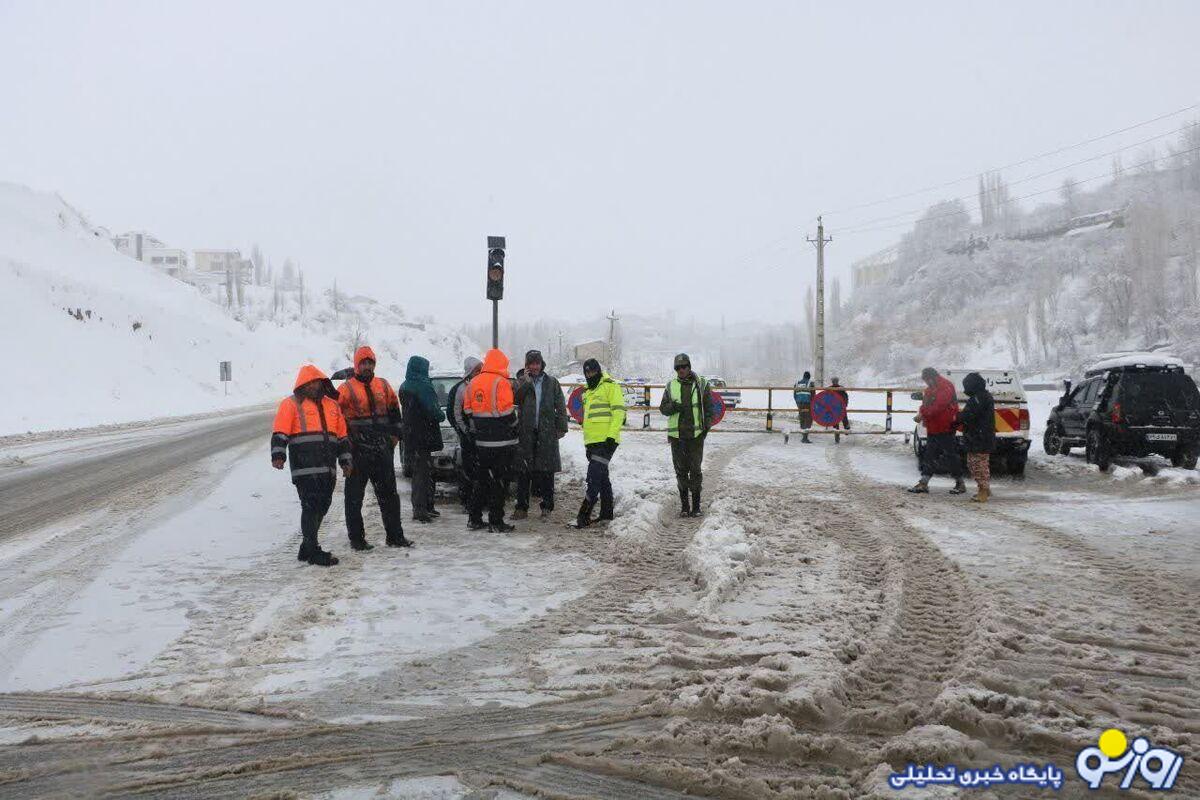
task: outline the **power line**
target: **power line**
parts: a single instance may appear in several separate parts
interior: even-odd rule
[[[975,179],[979,174],[987,172],[997,172],[1020,166],[1077,148],[1085,146],[1200,108],[1200,103],[1195,103],[1186,107],[1087,140],[1048,151],[1004,165],[976,171],[969,175],[916,190],[826,212],[826,215],[836,215],[914,196],[955,185],[964,181]]]
[[[1143,146],[1157,140],[1177,135],[1200,123],[1190,123],[1182,127],[1105,153],[1048,170],[1006,183],[1010,187],[1071,169],[1081,165],[1116,155],[1127,150]],[[898,213],[865,221],[842,230],[843,233],[851,233],[860,228],[870,227],[878,223],[897,219],[907,216],[920,214],[929,209],[923,208]],[[959,200],[967,201],[973,198],[972,194],[949,198],[949,201]]]
[[[909,226],[914,223],[908,221],[865,229],[852,229],[836,231],[841,236],[867,233]],[[1190,149],[1162,156],[1133,165],[1127,169],[1135,169],[1167,159],[1179,157],[1193,153],[1200,152],[1200,147]],[[1059,190],[1060,186],[1029,193],[1015,198],[1008,198],[1004,202],[1011,203]],[[1082,184],[1108,177],[1111,174],[1107,172],[1072,182],[1073,186]],[[919,221],[925,222],[959,215],[960,212],[951,212],[932,216]]]

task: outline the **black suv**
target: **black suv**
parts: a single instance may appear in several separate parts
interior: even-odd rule
[[[1067,455],[1073,447],[1085,446],[1087,462],[1096,464],[1103,472],[1108,470],[1113,456],[1145,456],[1154,453],[1169,457],[1174,466],[1195,469],[1200,448],[1200,394],[1194,381],[1178,366],[1131,365],[1086,371],[1084,380],[1072,389],[1070,382],[1065,382],[1065,393],[1050,415],[1043,441],[1045,453]]]

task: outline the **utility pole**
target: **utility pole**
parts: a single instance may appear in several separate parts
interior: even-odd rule
[[[610,322],[609,339],[609,361],[610,359],[609,369],[615,369],[615,363],[618,359],[619,355],[615,334],[615,326],[620,318],[616,316],[615,308],[607,318]]]
[[[825,238],[822,217],[818,216],[817,238],[807,237],[807,241],[815,244],[817,253],[817,276],[814,355],[815,359],[814,370],[814,381],[817,387],[823,387],[825,383],[824,370],[825,352],[824,299],[824,250],[825,244],[832,241],[832,237]]]

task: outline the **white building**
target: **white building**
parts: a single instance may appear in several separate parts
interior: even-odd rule
[[[144,249],[142,261],[175,277],[182,277],[188,268],[188,260],[187,251],[176,248],[157,247]]]
[[[229,270],[238,271],[242,266],[243,260],[239,250],[211,249],[196,249],[194,253],[194,267],[197,272],[211,272],[224,273]]]
[[[897,246],[892,246],[852,263],[852,286],[855,291],[863,288],[880,285],[886,282],[898,259],[899,254]]]
[[[165,244],[154,236],[144,231],[130,231],[113,237],[112,241],[118,252],[140,261],[145,261],[144,255],[147,250],[165,248]]]

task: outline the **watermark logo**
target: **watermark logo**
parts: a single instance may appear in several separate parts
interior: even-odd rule
[[[1130,789],[1136,777],[1140,776],[1154,790],[1172,789],[1184,760],[1181,754],[1166,748],[1152,747],[1149,741],[1143,737],[1134,738],[1131,746],[1124,732],[1114,728],[1105,731],[1099,736],[1098,746],[1084,748],[1078,753],[1075,764],[1077,774],[1094,790],[1099,788],[1108,774],[1125,772],[1118,788],[1122,790]]]
[[[920,766],[909,763],[904,773],[891,773],[887,781],[892,788],[898,790],[911,786],[922,788],[931,785],[949,785],[964,788],[976,788],[1007,784],[1021,784],[1057,790],[1063,785],[1063,772],[1053,764],[1047,764],[1042,767],[1032,764],[1019,764],[1007,769],[998,764],[988,768],[970,768],[960,769],[952,764],[944,766],[929,764]]]

